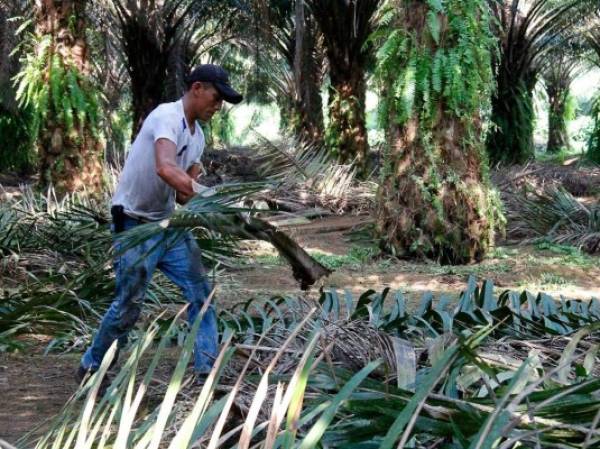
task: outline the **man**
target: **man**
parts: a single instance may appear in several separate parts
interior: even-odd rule
[[[200,160],[205,144],[205,138],[197,120],[206,122],[221,109],[223,100],[237,105],[243,97],[230,86],[227,72],[219,66],[207,64],[195,68],[186,79],[186,92],[178,102],[161,104],[148,115],[130,150],[112,202],[113,232],[118,233],[143,223],[164,220],[174,211],[176,201],[183,205],[199,190],[196,181],[201,169]],[[106,352],[115,340],[119,340],[119,347],[123,346],[140,313],[146,290],[155,269],[159,269],[180,288],[189,303],[188,320],[193,322],[211,290],[202,266],[200,251],[192,235],[178,235],[167,229],[159,235],[117,256],[114,265],[116,276],[116,296],[104,317],[92,344],[82,358],[77,377],[80,381],[88,374],[97,371]],[[195,341],[194,370],[200,377],[210,371],[217,352],[218,341],[216,315],[212,304],[203,316]]]

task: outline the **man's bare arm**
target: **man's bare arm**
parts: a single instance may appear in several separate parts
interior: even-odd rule
[[[156,171],[160,178],[176,190],[177,194],[188,199],[194,195],[192,184],[193,178],[184,170],[177,165],[176,160],[176,144],[167,139],[160,138],[155,143],[155,149]]]

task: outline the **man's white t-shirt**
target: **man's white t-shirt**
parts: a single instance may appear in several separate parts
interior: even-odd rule
[[[124,212],[133,217],[153,221],[161,220],[168,217],[175,209],[175,190],[163,181],[158,175],[156,171],[155,153],[154,144],[160,138],[168,139],[176,144],[177,151],[176,161],[178,166],[186,171],[194,164],[199,163],[205,146],[205,138],[200,125],[196,122],[193,136],[185,117],[182,100],[174,102],[162,104],[152,111],[145,120],[139,133],[133,143],[129,152],[116,190],[112,200],[112,205],[120,205],[124,207]]]

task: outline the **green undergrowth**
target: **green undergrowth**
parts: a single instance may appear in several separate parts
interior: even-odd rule
[[[352,246],[346,255],[341,255],[329,254],[318,251],[311,251],[310,253],[317,261],[331,269],[348,268],[359,268],[365,265],[372,263],[378,266],[384,265],[388,266],[391,265],[391,261],[381,260],[374,261],[374,258],[377,254],[377,250],[373,247],[366,247]]]
[[[600,258],[589,255],[574,246],[566,245],[561,245],[549,242],[543,241],[535,245],[536,250],[543,251],[544,257],[537,257],[529,256],[536,262],[542,264],[553,264],[570,267],[579,268],[587,268],[600,267]]]
[[[489,261],[485,261],[478,264],[466,265],[458,265],[454,266],[448,265],[442,265],[434,263],[430,264],[417,265],[416,270],[421,273],[435,275],[459,275],[463,276],[472,275],[479,276],[484,274],[505,273],[510,273],[513,269],[513,265],[507,261],[501,260],[493,260]]]
[[[547,163],[563,165],[567,160],[580,157],[582,156],[581,152],[575,149],[561,148],[558,152],[554,153],[550,153],[546,152],[536,156],[536,160],[540,162]]]
[[[554,273],[542,273],[540,277],[541,284],[545,286],[564,286],[569,285],[569,281],[562,276],[558,275]]]

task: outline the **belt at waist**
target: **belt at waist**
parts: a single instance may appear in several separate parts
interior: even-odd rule
[[[116,233],[122,232],[125,228],[125,220],[131,220],[137,222],[138,224],[147,223],[151,221],[140,217],[132,216],[124,212],[124,207],[120,205],[113,205],[111,209],[111,213],[113,221],[114,229]]]
[[[124,212],[123,214],[127,220],[128,219],[129,219],[140,222],[141,223],[149,223],[154,221],[150,220],[149,220],[145,218],[134,216],[130,214]]]

